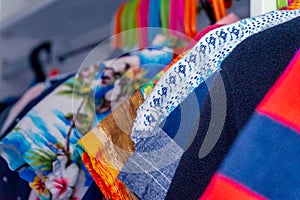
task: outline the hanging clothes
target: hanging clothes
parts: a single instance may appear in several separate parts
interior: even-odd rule
[[[136,142],[135,147],[139,147],[140,143],[143,151],[136,151],[126,164],[119,176],[120,180],[124,182],[130,189],[143,199],[155,198],[155,194],[160,194],[162,199],[166,196],[172,179],[174,175],[176,168],[184,149],[177,145],[181,151],[173,151],[169,148],[170,153],[169,155],[172,162],[166,158],[166,154],[160,153],[156,153],[150,148],[142,148],[142,144],[147,140],[148,144],[152,141],[157,144],[166,144],[161,147],[162,151],[166,145],[170,145],[174,149],[174,142],[164,133],[160,130],[155,128],[165,117],[172,110],[187,96],[189,92],[193,91],[195,84],[197,85],[205,79],[200,79],[200,73],[211,74],[216,70],[203,70],[206,68],[197,67],[197,61],[203,66],[215,66],[213,69],[219,69],[222,61],[225,57],[229,55],[230,51],[242,41],[253,34],[283,23],[299,16],[300,11],[288,12],[276,11],[259,17],[242,20],[240,22],[211,31],[208,35],[204,36],[196,46],[181,60],[176,63],[160,80],[152,92],[138,111],[137,116],[131,137]],[[197,55],[201,61],[204,56],[196,51],[204,42],[208,42],[209,46],[202,46],[207,52],[205,56],[207,63],[202,63],[197,59]],[[140,180],[144,180],[147,175],[151,181],[136,184],[132,180],[136,179]],[[215,55],[219,55],[218,59],[207,61]],[[170,78],[175,77],[175,84],[170,84]],[[131,173],[138,169],[144,173]],[[220,52],[218,50],[214,51],[214,47],[217,49],[226,49]],[[152,173],[157,173],[157,178],[153,177]],[[145,166],[149,167],[149,162],[152,168],[142,168]],[[191,63],[188,62],[190,58],[194,58]],[[230,40],[225,40],[221,37],[230,38]],[[150,170],[154,167],[159,170]],[[144,183],[145,187],[140,185]],[[163,137],[165,141],[161,141]],[[153,183],[156,185],[148,185]],[[146,190],[140,189],[145,188]],[[209,43],[215,41],[211,44]],[[225,43],[220,43],[222,41]]]
[[[104,135],[115,135],[109,137],[113,137],[117,138],[124,134],[123,130],[118,132],[115,130],[119,130],[118,126],[121,122],[116,123],[111,118],[110,120],[104,119],[104,121],[99,124],[99,128],[93,130],[80,140],[78,144],[80,145],[85,156],[84,162],[93,176],[102,191],[107,198],[112,198],[114,193],[112,188],[117,187],[121,184],[115,179],[117,179],[116,175],[112,176],[112,174],[118,174],[118,173],[127,159],[128,156],[120,155],[118,156],[122,158],[122,163],[120,167],[120,162],[110,160],[110,163],[104,160],[97,161],[98,159],[98,152],[104,151],[99,147],[103,146],[103,143],[106,143],[103,138],[108,137]],[[137,109],[142,103],[152,90],[158,81],[168,69],[183,56],[179,55],[165,68],[159,73],[149,82],[145,84],[137,91],[131,96],[136,97],[129,100],[130,103],[125,103],[124,106],[130,110],[132,109],[132,113],[136,113]],[[126,134],[127,141],[124,138],[121,140],[122,144],[117,143],[114,141],[112,141],[113,145],[118,146],[125,146],[126,150],[129,147],[130,152],[127,152],[131,155],[132,150],[134,150],[132,141],[128,136],[130,133],[132,126],[132,122],[135,117],[131,119],[128,115],[119,113],[114,111],[119,114],[114,114],[108,117],[109,118],[113,117],[114,119],[117,117],[118,121],[122,120],[127,122],[130,126]],[[221,27],[223,25],[214,25],[206,28],[198,34],[195,40],[198,40],[211,30]],[[100,168],[96,165],[109,165],[111,168]],[[112,148],[108,151],[111,153],[113,152],[117,155],[120,153]],[[113,130],[110,130],[106,127],[115,127]],[[109,174],[111,177],[110,181],[107,181]],[[186,49],[192,46],[188,45]],[[120,189],[118,188],[118,193],[120,193]],[[128,192],[124,190],[124,193]],[[105,155],[108,157],[110,155]],[[106,148],[110,148],[109,146]]]
[[[219,69],[221,63],[239,43],[248,37],[254,34],[276,25],[286,22],[300,15],[300,10],[295,11],[275,11],[258,17],[245,19],[231,25],[226,26],[211,32],[200,40],[190,52],[181,60],[174,65],[158,83],[149,97],[145,101],[141,107],[139,108],[131,136],[136,144],[141,139],[151,135],[151,131],[171,113],[184,99],[190,93],[202,82],[213,73]],[[168,79],[173,79],[174,76],[175,80],[173,84],[165,85],[168,83]],[[159,101],[159,106],[154,101]],[[153,119],[150,124],[149,118]]]
[[[173,179],[166,199],[182,198],[188,195],[192,199],[197,199],[204,191],[216,170],[217,170],[239,132],[244,126],[251,115],[255,108],[272,86],[282,73],[300,46],[300,39],[298,34],[300,19],[299,17],[281,25],[276,26],[253,36],[247,39],[235,48],[231,54],[222,62],[220,74],[222,78],[215,81],[209,93],[216,96],[212,98],[208,95],[201,109],[200,116],[200,123],[198,124],[197,133],[193,142],[183,155],[177,169]],[[209,142],[204,142],[205,137],[212,138],[216,137],[215,146],[205,146]],[[225,121],[216,121],[214,116],[221,115],[225,106],[226,110]],[[225,103],[222,107],[222,100],[226,99]],[[225,86],[225,94],[221,84]],[[212,108],[217,110],[214,115]],[[213,126],[209,125],[213,122]]]
[[[50,79],[46,81],[46,85],[44,89],[41,94],[37,95],[36,94],[30,97],[29,98],[30,99],[25,98],[22,102],[15,102],[20,105],[18,105],[18,110],[22,110],[19,112],[17,110],[15,115],[17,116],[10,117],[8,116],[3,125],[1,128],[1,136],[0,138],[2,138],[8,134],[24,116],[37,104],[42,100],[56,88],[70,77],[74,76],[74,74],[64,74],[66,75],[61,75]],[[31,101],[31,98],[34,97]]]
[[[256,199],[297,199],[300,194],[299,183],[300,185],[299,172],[299,164],[300,140],[299,136],[300,130],[299,120],[300,112],[300,84],[299,80],[300,60],[300,51],[298,51],[288,67],[256,108],[250,119],[237,138],[218,172],[214,176],[201,199]],[[297,24],[299,26],[299,19]]]
[[[9,114],[6,119],[3,125],[0,130],[6,130],[11,123],[16,119],[17,115],[22,112],[23,108],[34,99],[41,95],[41,94],[44,90],[46,86],[45,83],[38,83],[28,90],[26,92],[14,105],[12,109],[10,110]]]
[[[76,143],[87,130],[90,130],[93,125],[95,117],[94,112],[95,105],[92,100],[95,87],[95,82],[103,82],[108,83],[106,78],[110,78],[109,83],[113,83],[117,77],[121,75],[130,69],[140,65],[141,60],[151,63],[157,60],[160,55],[165,59],[158,59],[169,63],[172,59],[173,52],[161,48],[159,49],[153,49],[155,56],[151,55],[151,51],[147,50],[139,54],[120,58],[118,64],[113,70],[119,70],[111,76],[106,76],[102,68],[106,63],[90,66],[82,70],[76,77],[72,77],[67,80],[48,95],[26,114],[13,130],[0,141],[1,155],[8,163],[10,168],[19,172],[20,176],[29,182],[31,187],[35,189],[41,199],[49,199],[82,198],[92,179],[84,166],[76,149]],[[137,74],[139,79],[144,79],[151,70],[147,67],[147,71],[140,70]],[[55,184],[64,179],[67,189],[56,187]],[[99,72],[104,75],[99,77]],[[97,98],[103,98],[100,94]],[[165,67],[162,62],[161,68]],[[161,54],[156,53],[161,50]],[[105,71],[110,71],[106,67]],[[114,61],[109,61],[107,63],[111,63]],[[114,67],[113,63],[110,67]],[[72,119],[76,116],[76,120]],[[164,60],[169,58],[169,61]],[[72,104],[69,102],[73,100]]]

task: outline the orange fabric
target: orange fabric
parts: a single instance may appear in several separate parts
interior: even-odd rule
[[[105,198],[110,199],[131,199],[128,194],[125,187],[126,187],[124,184],[111,174],[109,172],[113,169],[108,170],[107,168],[108,167],[103,165],[104,162],[100,162],[96,159],[91,157],[89,157],[87,153],[83,153],[82,155],[82,159],[85,164],[85,165],[92,176],[94,180],[99,187]],[[99,174],[106,177],[106,179],[100,178]]]
[[[216,174],[211,181],[208,187],[205,192],[200,199],[203,200],[245,200],[243,199],[252,200],[258,200],[265,199],[265,198],[251,191],[251,190],[240,184],[220,174]]]
[[[300,53],[298,53],[296,57],[292,60],[288,68],[276,83],[266,96],[257,109],[258,112],[265,114],[277,120],[282,123],[295,129],[300,133],[300,103],[299,105],[300,99],[300,87],[299,83],[300,61]]]

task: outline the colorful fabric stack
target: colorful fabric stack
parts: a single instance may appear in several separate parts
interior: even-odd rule
[[[300,195],[300,179],[298,175],[300,174],[300,162],[298,158],[300,151],[300,80],[298,74],[300,70],[300,52],[299,50],[284,73],[264,98],[234,144],[218,173],[214,176],[206,191],[200,199],[231,199],[297,199]]]

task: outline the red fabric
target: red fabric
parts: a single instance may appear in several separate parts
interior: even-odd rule
[[[283,75],[281,76],[274,86],[269,92],[259,106],[258,105],[257,111],[261,113],[265,114],[288,126],[293,128],[299,132],[300,132],[300,103],[299,105],[300,99],[300,86],[299,82],[300,62],[300,52],[298,52]],[[284,106],[288,104],[290,106]]]
[[[245,200],[243,199],[252,200],[259,200],[266,199],[266,198],[257,194],[244,186],[225,176],[220,174],[216,174],[211,181],[208,187],[205,192],[200,199],[201,200]]]

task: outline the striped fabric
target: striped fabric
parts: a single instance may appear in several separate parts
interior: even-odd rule
[[[249,121],[240,134],[219,170],[214,176],[205,192],[200,199],[219,199],[244,199],[298,199],[300,196],[300,161],[299,157],[300,153],[300,77],[300,49],[290,63],[288,67],[259,105]]]

